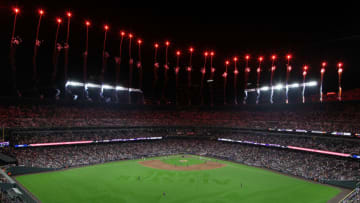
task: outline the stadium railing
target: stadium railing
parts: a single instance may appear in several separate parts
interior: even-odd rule
[[[28,194],[28,192],[23,189],[19,184],[4,172],[5,171],[0,170],[0,177],[5,180],[7,180],[7,182],[1,183],[0,181],[0,190],[6,192],[4,193],[9,195],[9,197],[8,197],[10,201],[14,200],[16,202],[32,203],[36,203],[38,202],[36,199],[32,198],[32,196]],[[16,193],[16,196],[11,195],[11,191],[19,191],[17,195]]]
[[[359,188],[357,188],[353,190],[341,200],[340,199],[339,203],[359,203],[360,201],[360,197]]]

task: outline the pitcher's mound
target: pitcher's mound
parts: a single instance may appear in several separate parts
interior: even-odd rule
[[[226,164],[219,163],[215,162],[209,162],[201,164],[192,165],[188,166],[177,166],[165,163],[160,160],[150,160],[146,161],[143,161],[139,162],[141,165],[152,168],[168,170],[188,171],[201,170],[208,170],[212,169],[219,168],[226,166]],[[182,161],[186,161],[188,160],[184,160]]]

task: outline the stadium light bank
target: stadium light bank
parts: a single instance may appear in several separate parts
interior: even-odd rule
[[[258,88],[247,89],[244,91],[249,92],[255,92],[259,89],[261,91],[268,91],[272,89],[277,90],[287,89],[286,88],[286,87],[290,89],[302,87],[313,87],[318,85],[319,84],[315,81],[309,81],[311,82],[301,83],[295,83],[287,85],[287,86],[282,84],[278,84],[274,86],[265,86]]]
[[[136,92],[142,93],[142,90],[134,88],[129,88],[121,86],[114,86],[103,84],[102,85],[93,83],[84,83],[73,81],[67,81],[65,85],[66,88],[70,86],[73,87],[84,87],[85,89],[92,88],[96,88],[104,90],[104,89],[109,90],[123,91]]]

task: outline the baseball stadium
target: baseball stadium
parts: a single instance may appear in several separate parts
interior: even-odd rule
[[[20,111],[10,120],[2,119],[10,127],[3,130],[4,138],[9,141],[3,143],[2,152],[3,169],[2,173],[3,181],[2,187],[15,188],[18,193],[9,191],[9,195],[26,202],[340,202],[350,194],[355,194],[359,175],[359,165],[358,156],[354,153],[358,148],[358,139],[356,135],[347,136],[309,130],[303,130],[310,126],[322,129],[327,123],[317,121],[318,116],[325,117],[331,115],[325,109],[317,111],[315,117],[311,112],[315,105],[287,105],[288,119],[284,120],[282,106],[269,112],[258,110],[259,106],[252,106],[256,110],[227,109],[173,109],[158,107],[136,109],[108,106],[69,106],[41,104],[32,109],[27,105],[18,104],[17,108],[11,105],[1,110],[9,115]],[[348,120],[346,129],[358,128],[358,122]],[[307,119],[302,121],[305,126],[298,126],[298,118],[289,115],[294,113]],[[336,104],[320,104],[334,111]],[[341,109],[352,108],[354,104],[344,104]],[[32,127],[22,128],[13,126],[27,125]],[[340,114],[342,119],[347,119],[347,115]],[[268,128],[275,123],[278,128]],[[84,114],[94,115],[85,119]],[[335,123],[332,130],[338,129]],[[13,145],[5,146],[7,142]]]
[[[360,91],[358,81],[358,54],[360,26],[355,17],[342,19],[333,15],[311,15],[308,9],[297,15],[293,12],[296,6],[291,5],[291,15],[285,15],[283,10],[266,14],[257,10],[250,15],[244,15],[245,5],[233,12],[219,8],[224,2],[217,2],[214,10],[198,9],[193,12],[176,6],[185,2],[170,2],[166,9],[140,7],[140,2],[134,7],[118,6],[124,2],[90,1],[7,1],[0,1],[0,65],[0,202],[5,203],[360,203]],[[352,15],[348,9],[341,10],[336,6],[336,14]]]

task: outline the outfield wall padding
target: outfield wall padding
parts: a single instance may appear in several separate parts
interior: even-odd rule
[[[329,180],[323,180],[319,182],[321,182],[327,184],[333,185],[344,188],[352,189],[356,188],[358,182],[356,181],[345,181]]]

